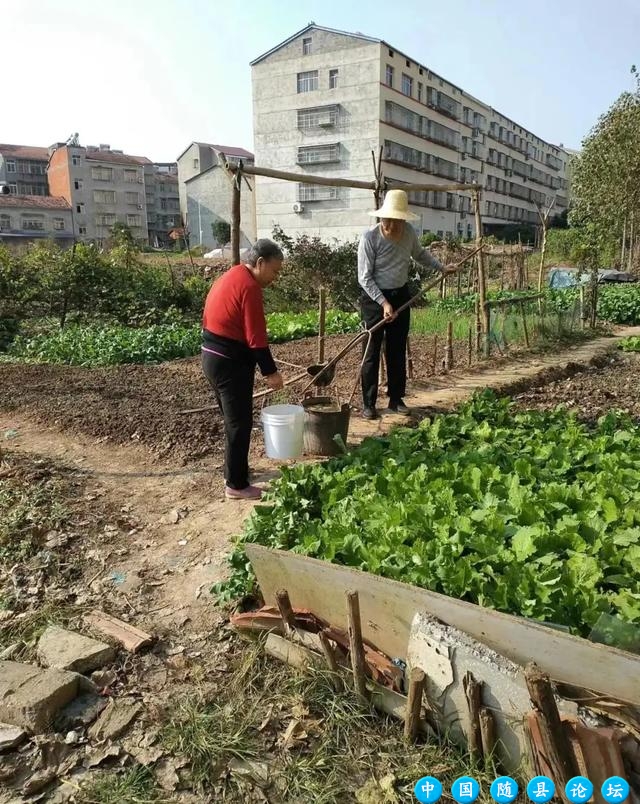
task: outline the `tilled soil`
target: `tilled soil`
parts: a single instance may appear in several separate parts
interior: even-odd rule
[[[0,364],[0,410],[19,410],[48,425],[116,443],[141,442],[160,457],[188,461],[211,455],[220,455],[225,447],[222,419],[217,409],[183,416],[180,411],[215,404],[211,391],[201,371],[199,357],[153,365],[127,365],[105,368],[90,368],[50,365]],[[304,367],[317,362],[317,338],[310,338],[273,347],[274,357]],[[420,382],[433,375],[434,339],[430,335],[411,338],[414,378]],[[361,349],[357,347],[338,364],[334,385],[344,400],[352,394],[361,358]],[[326,360],[336,355],[354,336],[349,335],[326,338]],[[459,342],[453,349],[457,365],[467,365],[467,345]],[[281,369],[285,379],[293,376],[301,370],[282,364]],[[292,400],[299,397],[306,381],[295,386],[296,391],[284,391]],[[258,399],[255,406],[256,423],[265,400]],[[441,367],[443,345],[440,337],[437,368]],[[354,405],[360,404],[359,391],[354,398]],[[255,391],[265,388],[258,379]]]
[[[530,389],[514,397],[520,407],[529,409],[550,410],[561,405],[576,413],[579,418],[586,421],[593,421],[613,410],[625,412],[635,418],[640,418],[640,356],[619,354],[609,357],[605,365],[575,374],[567,378]]]

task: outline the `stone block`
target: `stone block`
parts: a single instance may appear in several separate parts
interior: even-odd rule
[[[21,727],[32,733],[39,733],[45,731],[53,721],[57,712],[77,696],[80,676],[71,672],[54,668],[42,669],[31,665],[3,660],[0,664],[0,721]]]
[[[37,651],[38,660],[45,666],[74,671],[80,673],[86,673],[100,668],[114,660],[115,652],[112,646],[77,633],[66,630],[56,626],[49,626],[39,640]]]

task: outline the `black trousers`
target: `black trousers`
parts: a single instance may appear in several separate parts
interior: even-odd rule
[[[225,430],[225,478],[227,486],[232,489],[241,490],[249,486],[249,473],[248,458],[253,421],[253,395],[255,372],[255,364],[218,356],[209,352],[202,351],[203,371],[213,390],[218,404],[223,414]]]
[[[390,404],[396,403],[402,399],[406,392],[406,347],[410,324],[410,309],[408,308],[393,321],[375,332],[368,347],[365,339],[363,349],[364,360],[361,376],[362,392],[364,407],[375,407],[377,399],[380,355],[383,338],[385,338],[385,354],[387,367],[388,389]],[[362,320],[368,330],[383,319],[383,307],[366,294],[362,295],[361,302]],[[386,299],[396,309],[410,299],[410,289],[406,285],[397,289],[381,289]]]

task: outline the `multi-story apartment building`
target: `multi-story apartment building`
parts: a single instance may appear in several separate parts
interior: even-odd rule
[[[48,189],[46,171],[48,159],[48,149],[40,147],[4,144],[0,144],[0,184],[7,184],[11,194],[25,196],[31,195],[40,196],[45,196],[49,194]]]
[[[562,149],[547,142],[380,39],[310,25],[252,62],[255,164],[292,172],[373,181],[372,153],[382,148],[383,175],[399,183],[478,183],[482,189],[481,209],[485,231],[496,231],[508,224],[537,224],[537,207],[555,198],[555,213],[567,206],[566,155]],[[298,232],[347,239],[358,235],[371,224],[372,194],[368,191],[286,182],[257,176],[256,187],[257,235],[268,236],[277,222],[290,234]],[[437,191],[410,192],[412,211],[421,217],[415,227],[421,232],[468,236],[476,234],[469,193]]]
[[[65,199],[48,196],[32,195],[0,194],[0,242],[13,246],[24,244],[40,239],[54,240],[62,245],[69,245],[73,239],[72,215],[70,206]]]
[[[144,168],[152,163],[147,158],[127,155],[106,145],[82,147],[78,145],[57,144],[49,149],[50,157],[47,175],[51,194],[65,198],[73,210],[74,234],[78,240],[101,242],[108,238],[115,223],[119,222],[129,227],[135,240],[141,243],[148,243],[147,211]]]
[[[231,223],[231,182],[221,165],[220,155],[224,154],[230,164],[237,164],[241,159],[244,164],[253,164],[253,154],[239,147],[192,142],[178,158],[178,167],[181,213],[189,231],[191,245],[201,245],[208,248],[226,245],[217,242],[213,234],[212,224],[219,220]],[[241,248],[246,248],[256,240],[255,197],[253,177],[247,176],[241,191]]]
[[[145,199],[147,211],[148,232],[149,244],[155,247],[173,246],[173,242],[169,237],[169,233],[173,228],[181,226],[178,174],[177,162],[170,163],[156,163],[145,165],[144,171],[145,185]]]

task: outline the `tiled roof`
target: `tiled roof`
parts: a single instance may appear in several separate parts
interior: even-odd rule
[[[0,208],[28,208],[53,209],[70,210],[70,206],[64,198],[60,197],[29,195],[18,195],[10,194],[8,195],[0,195]]]
[[[8,156],[13,157],[27,159],[47,161],[49,157],[48,149],[43,147],[6,144],[0,144],[0,154],[6,157]]]
[[[214,151],[223,152],[227,156],[248,159],[254,159],[254,154],[240,147],[230,146],[211,144],[210,146]]]
[[[97,150],[93,151],[86,150],[85,157],[87,160],[113,163],[118,164],[127,164],[138,165],[151,164],[150,160],[145,157],[134,156],[126,154],[115,153],[112,151]]]

